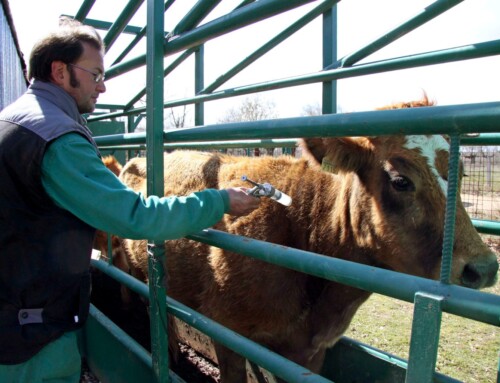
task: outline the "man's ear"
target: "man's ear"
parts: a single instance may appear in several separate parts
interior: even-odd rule
[[[65,77],[67,74],[66,70],[67,64],[61,61],[53,61],[51,65],[51,77],[52,81],[58,85],[63,85]]]

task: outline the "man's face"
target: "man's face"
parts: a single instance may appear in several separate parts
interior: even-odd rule
[[[72,65],[66,63],[66,70],[68,74],[65,79],[62,85],[65,90],[75,99],[80,113],[89,113],[94,111],[98,96],[106,91],[104,81],[95,82],[95,74],[104,74],[103,57],[100,51],[95,49],[91,45],[84,43],[84,51],[78,60]]]

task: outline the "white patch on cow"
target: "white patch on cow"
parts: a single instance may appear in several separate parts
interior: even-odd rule
[[[420,149],[421,153],[427,160],[429,167],[436,178],[445,196],[447,195],[447,182],[438,172],[435,165],[436,158],[438,150],[444,150],[449,152],[449,143],[445,140],[443,136],[437,135],[428,136],[422,135],[412,135],[406,137],[407,141],[405,147],[409,149],[413,149],[417,148]]]

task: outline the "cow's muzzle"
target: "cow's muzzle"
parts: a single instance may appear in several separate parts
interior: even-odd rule
[[[495,255],[491,253],[491,256],[481,261],[468,263],[464,268],[462,273],[461,282],[463,286],[475,289],[479,289],[492,286],[496,283],[499,265]]]

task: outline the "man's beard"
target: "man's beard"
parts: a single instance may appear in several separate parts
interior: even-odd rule
[[[77,79],[75,75],[74,69],[72,66],[68,66],[69,68],[70,81],[70,85],[74,88],[78,88],[80,87],[80,83]]]
[[[69,66],[70,84],[71,87],[75,88],[75,89],[80,87],[80,83],[76,78],[74,70],[72,66]],[[94,108],[94,107],[89,106],[87,104],[83,110],[82,108],[83,105],[79,105],[77,104],[78,109],[80,114],[89,113],[93,112]]]

